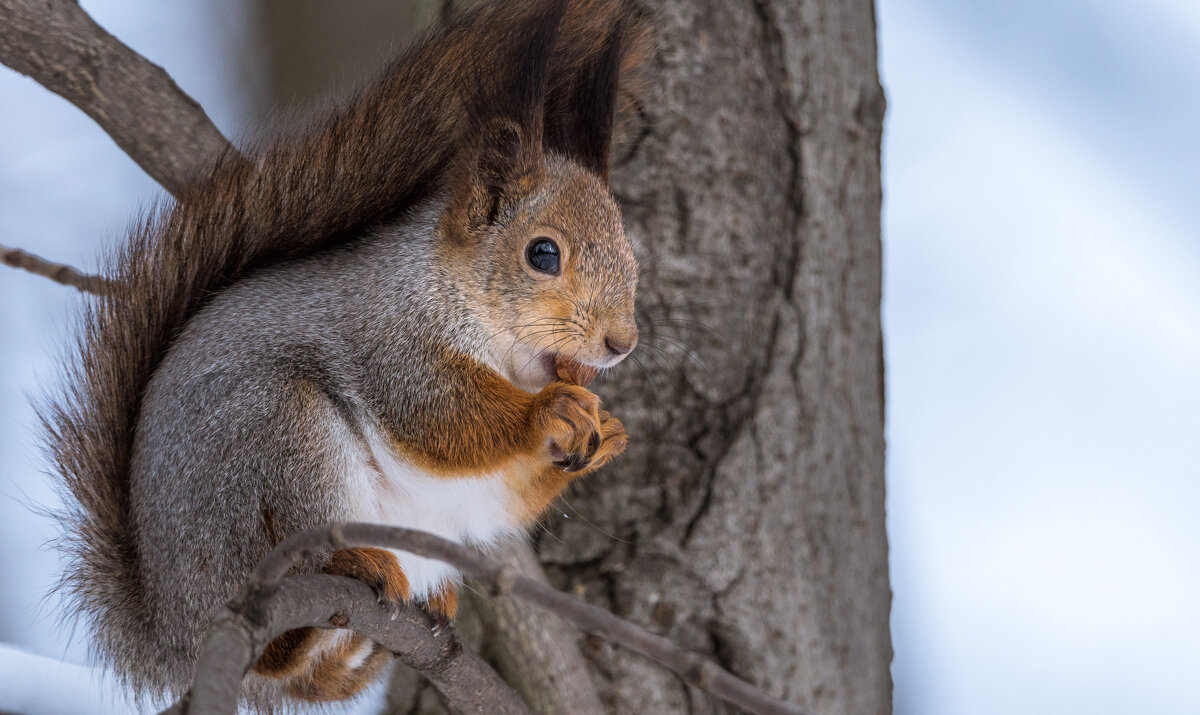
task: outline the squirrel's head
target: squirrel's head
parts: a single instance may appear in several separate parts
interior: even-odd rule
[[[609,152],[622,51],[622,27],[615,28],[608,39],[566,77],[548,78],[548,65],[558,21],[552,11],[534,21],[525,47],[515,48],[511,72],[475,102],[474,127],[450,174],[449,200],[440,228],[440,250],[447,265],[468,268],[460,274],[488,334],[488,352],[508,378],[524,389],[535,391],[554,379],[556,360],[565,358],[601,369],[617,365],[638,342],[634,308],[638,267],[617,206],[608,187]]]
[[[466,267],[464,286],[479,307],[493,358],[509,379],[522,388],[536,390],[553,379],[559,356],[602,369],[616,365],[636,346],[638,336],[634,313],[638,263],[623,229],[621,213],[602,179],[568,159],[547,152],[535,177],[526,177],[524,192],[492,199],[483,194],[468,218],[461,215],[459,206],[446,213],[441,248],[453,265]]]

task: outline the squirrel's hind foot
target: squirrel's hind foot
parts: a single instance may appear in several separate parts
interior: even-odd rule
[[[269,643],[254,668],[254,672],[262,676],[285,679],[284,688],[290,696],[307,701],[321,702],[344,699],[356,694],[373,681],[390,656],[390,652],[368,638],[356,633],[322,630],[310,627],[285,632]],[[381,602],[396,604],[409,601],[410,594],[409,583],[394,554],[384,549],[372,548],[352,548],[335,551],[323,569],[327,574],[351,577],[363,581],[374,588]]]
[[[447,627],[457,614],[459,602],[458,588],[454,585],[449,583],[444,583],[438,590],[431,594],[425,606],[425,611],[435,619],[434,631],[438,632]]]
[[[343,549],[334,552],[322,571],[328,574],[352,577],[366,583],[374,588],[381,602],[399,603],[408,601],[410,597],[410,585],[395,555],[386,549],[364,547]]]
[[[335,701],[349,698],[359,693],[379,676],[384,666],[391,658],[391,653],[381,645],[360,634],[350,634],[341,645],[318,656],[309,670],[301,675],[289,678],[285,684],[285,689],[290,696],[304,701],[317,702]]]

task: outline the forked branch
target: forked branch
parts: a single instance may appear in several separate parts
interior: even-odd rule
[[[497,596],[512,595],[562,617],[584,632],[596,635],[659,662],[688,682],[744,710],[763,715],[801,715],[798,707],[777,699],[708,660],[607,611],[518,574],[484,554],[426,532],[374,524],[354,523],[326,525],[300,532],[283,541],[256,567],[241,601],[243,609],[252,606],[257,594],[274,594],[285,574],[296,564],[313,555],[345,548],[374,546],[399,549],[452,564]],[[224,653],[224,640],[209,638],[202,653],[193,694],[193,703],[212,703],[213,692],[234,693],[233,704],[241,678],[267,643],[262,641],[255,652]],[[215,678],[210,670],[220,668],[226,675]],[[232,712],[206,709],[192,712]]]
[[[191,178],[199,174],[230,145],[196,101],[182,91],[162,68],[152,63],[106,32],[75,2],[68,0],[0,0],[0,61],[74,104],[92,118],[131,158],[168,191],[178,196]]]
[[[434,621],[422,610],[414,606],[397,607],[380,602],[374,591],[364,583],[347,577],[324,575],[291,576],[278,583],[251,585],[218,616],[205,641],[196,669],[196,677],[191,694],[165,712],[178,715],[227,715],[236,712],[243,679],[272,638],[289,629],[305,627],[342,627],[364,634],[392,651],[401,661],[424,675],[456,712],[504,715],[529,715],[524,702],[477,653],[463,647],[452,628],[434,629]]]

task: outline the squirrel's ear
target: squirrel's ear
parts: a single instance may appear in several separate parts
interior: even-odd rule
[[[627,21],[623,16],[610,32],[600,50],[588,59],[572,76],[557,83],[547,101],[547,109],[544,121],[544,143],[547,148],[566,155],[608,182],[610,165],[610,147],[616,110],[621,64],[626,49]]]
[[[476,228],[482,223],[493,224],[503,203],[527,194],[539,180],[541,171],[546,88],[550,61],[566,6],[566,0],[552,0],[538,4],[519,26],[507,62],[497,69],[490,82],[476,91],[466,107],[472,128],[467,135],[467,144],[451,177],[451,214],[468,228]]]

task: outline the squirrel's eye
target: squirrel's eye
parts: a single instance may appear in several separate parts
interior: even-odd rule
[[[554,275],[559,275],[561,269],[560,262],[560,250],[558,246],[553,240],[544,237],[533,240],[526,249],[526,258],[529,265],[538,271]]]

